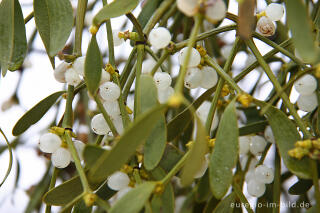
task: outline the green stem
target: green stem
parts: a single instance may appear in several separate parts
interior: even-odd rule
[[[48,191],[52,189],[53,188],[54,188],[56,181],[59,171],[56,167],[53,167],[53,170],[50,183],[48,190]],[[50,213],[51,211],[51,205],[46,205],[45,212],[46,213]]]
[[[110,19],[106,21],[107,35],[108,44],[109,58],[109,62],[112,66],[113,67],[115,68],[116,67],[114,51],[114,44],[112,32],[111,20]]]
[[[233,189],[237,195],[241,202],[242,203],[243,203],[248,213],[254,213],[254,212],[251,208],[250,204],[244,195],[242,191],[239,186],[235,183],[232,184],[233,188]]]
[[[280,85],[275,76],[266,62],[255,45],[252,39],[250,39],[246,41],[246,42],[248,46],[249,47],[259,63],[266,73],[273,85],[275,89],[279,95],[282,99],[285,105],[289,110],[294,118],[297,124],[300,128],[304,135],[304,136],[309,138],[312,136],[308,130],[307,130],[305,125],[304,123],[297,113],[293,105],[290,101],[288,97],[285,93],[281,93],[282,89],[281,85]]]
[[[24,24],[27,24],[34,16],[34,11],[32,11],[24,20]]]
[[[320,212],[320,199],[319,182],[318,169],[317,165],[317,161],[315,160],[310,159],[311,169],[312,173],[312,177],[314,188],[315,193],[316,203],[317,212]]]
[[[273,213],[277,213],[280,212],[280,198],[281,190],[280,192],[281,186],[281,179],[280,181],[281,175],[281,159],[278,151],[276,148],[275,154],[275,158],[274,162],[275,166],[274,180],[273,187],[273,203],[277,204],[275,208],[273,208]]]
[[[200,28],[202,22],[202,18],[203,19],[201,15],[197,15],[195,18],[195,24],[192,30],[188,43],[187,47],[188,47],[184,61],[179,73],[179,74],[175,88],[175,90],[177,93],[181,93],[183,90],[184,80],[187,69],[188,64],[191,57],[191,53],[192,49],[195,44],[196,40],[196,37]]]
[[[126,101],[127,99],[127,98],[130,92],[130,90],[135,78],[136,68],[137,63],[135,63],[129,76],[124,87],[123,92],[123,96]]]
[[[142,41],[144,40],[144,34],[142,28],[140,24],[134,15],[130,12],[126,14],[127,18],[130,20],[134,27],[136,29],[139,36]]]
[[[151,49],[149,46],[145,46],[146,53],[147,51],[157,63],[156,64],[153,68],[151,72],[152,76],[157,71],[160,66],[163,72],[165,72],[169,73],[169,72],[165,67],[164,65],[163,67],[163,63],[168,56],[169,56],[169,52],[166,50],[165,49],[163,53],[160,58],[160,60],[157,56]]]
[[[140,95],[140,79],[142,67],[142,63],[144,56],[144,45],[139,44],[138,46],[137,44],[137,59],[135,77],[136,81],[135,82],[135,88],[134,105],[134,118],[141,112],[140,99],[141,99]]]
[[[66,210],[68,210],[70,208],[77,202],[86,194],[84,193],[83,193],[79,195],[70,202],[59,211],[59,212],[63,213],[61,212],[66,212]]]
[[[120,79],[120,83],[122,90],[124,86],[130,73],[132,67],[131,64],[134,58],[137,51],[137,47],[135,45],[131,52],[128,59],[127,60],[124,68],[121,74]]]
[[[104,135],[98,135],[94,144],[99,146],[100,144],[101,146],[101,143],[104,137]]]
[[[82,34],[83,29],[84,25],[84,20],[87,4],[87,0],[79,0],[78,2],[76,20],[76,24],[75,37],[75,41],[73,53],[76,56],[81,56],[82,53],[81,52]]]
[[[109,203],[102,199],[98,196],[97,196],[95,201],[98,205],[98,206],[102,207],[105,211],[106,212],[108,212],[110,208],[110,207]]]
[[[62,127],[67,128],[72,128],[73,116],[72,103],[74,96],[74,87],[70,85],[68,87],[67,94],[66,105],[65,110],[64,117],[62,125]]]
[[[268,151],[271,146],[271,143],[268,143],[265,148],[257,164],[257,166],[260,165],[262,165],[267,155]]]

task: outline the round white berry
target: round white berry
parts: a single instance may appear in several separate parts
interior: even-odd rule
[[[313,93],[316,90],[317,86],[317,81],[313,76],[309,74],[306,74],[300,78],[294,83],[294,87],[297,91],[299,93],[303,95],[309,95]]]
[[[118,191],[127,187],[128,187],[129,183],[130,183],[130,179],[127,174],[123,172],[117,171],[108,177],[107,182],[109,188],[115,191]]]
[[[198,0],[177,0],[177,6],[179,10],[183,13],[188,16],[192,16],[195,15],[198,9]]]
[[[243,155],[240,159],[240,163],[242,170],[244,170],[246,166],[247,162],[249,158],[248,155]],[[249,168],[248,169],[250,170],[255,168],[258,162],[257,158],[256,157],[252,157],[250,160]]]
[[[103,104],[103,105],[107,112],[110,116],[115,116],[120,114],[120,108],[118,102],[119,101],[105,101]]]
[[[71,159],[71,155],[69,151],[67,149],[60,147],[53,153],[51,157],[52,163],[55,167],[59,168],[63,168],[67,167],[70,163]]]
[[[193,89],[199,87],[202,81],[203,76],[203,72],[198,68],[197,67],[193,67],[188,69],[186,75],[185,74],[184,84],[186,88]]]
[[[60,137],[55,134],[51,133],[46,133],[42,135],[39,140],[39,149],[43,152],[48,153],[52,153],[56,151],[61,145],[62,141],[61,141]]]
[[[199,65],[201,61],[201,56],[199,52],[194,48],[191,49],[191,54],[189,60],[188,67],[195,67]],[[185,60],[188,47],[186,47],[180,50],[178,60],[179,58],[179,64],[182,65],[184,64],[184,60]]]
[[[251,169],[247,171],[245,177],[245,181],[248,183],[250,180],[255,178],[255,170],[253,169]]]
[[[142,72],[143,74],[147,74],[150,73],[155,66],[156,65],[156,61],[152,58],[149,58],[145,60],[142,64]],[[161,71],[160,68],[161,67],[159,67],[156,72],[160,72]]]
[[[206,14],[205,12],[206,17],[209,21],[214,23],[221,20],[225,17],[227,9],[225,4],[223,0],[209,0],[207,1]]]
[[[268,184],[272,183],[274,178],[274,174],[273,169],[268,167],[264,165],[259,165],[259,166],[255,168],[254,173],[255,171],[255,178],[261,182],[267,184]]]
[[[84,68],[85,60],[85,56],[82,56],[77,58],[76,57],[75,61],[74,61],[72,66],[73,68],[79,75],[84,76]]]
[[[209,159],[210,155],[208,154],[207,153],[204,157],[204,159],[201,166],[197,172],[194,176],[195,179],[200,178],[204,175],[208,167],[209,161]]]
[[[268,142],[275,144],[273,143],[275,143],[275,139],[272,131],[271,126],[267,126],[264,132],[264,136]]]
[[[73,142],[79,157],[82,162],[83,158],[83,153],[85,146],[85,145],[82,141],[78,140],[74,140]],[[72,160],[73,162],[73,157]]]
[[[119,46],[124,43],[124,39],[120,38],[119,35],[120,30],[113,30],[112,32],[113,36],[113,40],[114,46]]]
[[[63,62],[57,66],[54,71],[54,77],[58,82],[62,83],[66,83],[65,77],[65,73],[68,68],[69,68],[70,64],[65,62]]]
[[[154,81],[158,89],[163,90],[167,89],[171,84],[172,80],[171,76],[168,73],[164,72],[159,72],[155,73],[154,77]]]
[[[65,74],[65,79],[68,84],[73,86],[77,86],[81,81],[81,79],[79,75],[75,70],[76,69],[71,68],[67,69],[67,70]]]
[[[100,89],[99,92],[102,98],[106,101],[115,101],[119,98],[120,94],[120,89],[118,85],[112,82],[107,82],[103,84],[98,88]]]
[[[301,95],[299,96],[297,101],[297,105],[299,109],[304,111],[307,112],[311,112],[318,106],[318,102],[316,93],[313,93],[309,95]]]
[[[98,134],[99,135],[107,135],[110,130],[110,129],[107,123],[102,114],[103,113],[101,113],[94,116],[91,121],[91,127],[94,133]]]
[[[252,136],[250,143],[250,151],[253,155],[260,156],[264,150],[267,144],[266,140],[263,137],[259,136]]]
[[[252,179],[248,181],[247,186],[247,190],[250,195],[254,197],[261,197],[265,192],[266,188],[265,184],[254,179]]]
[[[204,66],[201,71],[202,73],[202,80],[200,84],[201,87],[207,89],[209,89],[213,87],[217,84],[218,78],[218,76],[216,72],[213,68],[208,66]]]
[[[267,17],[263,16],[258,20],[257,24],[257,28],[260,33],[264,36],[270,36],[274,35],[275,31],[275,27],[274,23]]]
[[[265,11],[266,15],[270,20],[274,21],[278,21],[283,17],[284,13],[284,7],[280,4],[274,3],[272,3],[268,5]]]
[[[250,143],[251,139],[250,141],[251,138],[248,136],[242,136],[240,137],[239,138],[239,154],[242,155],[247,154],[249,151]]]
[[[166,101],[170,98],[169,97],[173,95],[174,91],[174,90],[170,85],[169,87],[163,90],[159,89],[157,90],[158,92],[158,99],[159,103],[164,104],[162,103],[168,102]]]
[[[204,101],[196,111],[196,113],[199,118],[204,125],[205,125],[209,112],[211,105],[212,104],[208,101]],[[211,128],[210,130],[212,131],[216,129],[219,123],[219,118],[217,112],[217,110],[214,115],[212,123]]]
[[[168,46],[171,40],[171,35],[168,29],[167,29],[163,27],[157,27],[159,28],[152,29],[150,33],[149,34],[149,38],[148,38],[151,45],[157,49],[166,48],[164,47]]]
[[[110,72],[108,72],[103,69],[102,68],[101,77],[100,84],[102,84],[106,82],[110,81],[111,77],[109,73]]]
[[[232,50],[233,46],[234,45],[224,45],[221,49],[221,54],[223,58],[227,59],[229,56]]]

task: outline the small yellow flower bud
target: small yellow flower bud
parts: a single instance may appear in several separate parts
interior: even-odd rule
[[[315,68],[314,74],[316,78],[320,78],[320,64],[317,64]]]
[[[312,148],[312,142],[309,138],[308,140],[301,141],[297,141],[295,144],[296,147],[300,147],[303,148],[308,149]]]
[[[133,168],[130,166],[126,164],[125,164],[121,170],[123,172],[127,174],[128,174],[133,172]]]
[[[212,140],[211,138],[208,142],[208,146],[212,148],[214,148],[216,139],[214,137]]]
[[[256,15],[258,20],[263,16],[266,16],[266,12],[264,11],[261,12]]]
[[[170,97],[168,101],[168,105],[169,107],[178,108],[181,104],[183,100],[183,98],[182,94],[178,93],[173,94],[171,97]]]
[[[156,184],[154,191],[155,194],[162,194],[164,191],[164,185],[163,184],[159,182],[159,183]]]
[[[93,25],[92,25],[89,30],[92,35],[95,35],[97,32],[99,28],[97,26]]]
[[[315,139],[317,140],[312,140],[312,144],[315,149],[319,149],[320,151],[320,139]]]
[[[189,141],[186,145],[187,148],[190,149],[192,148],[190,147],[192,147],[194,142],[193,141]]]
[[[237,99],[245,108],[249,107],[249,106],[252,101],[253,100],[251,95],[247,94],[239,94],[237,98]]]
[[[115,70],[112,65],[108,63],[107,65],[106,63],[105,70],[112,75],[115,73]]]
[[[294,157],[292,158],[296,158],[300,160],[301,159],[308,154],[309,154],[309,151],[306,149],[299,147],[297,147],[288,151],[289,156]]]
[[[230,92],[229,85],[227,84],[225,84],[222,89],[221,92],[221,96],[223,97],[227,96]]]
[[[83,198],[85,203],[87,207],[89,207],[93,205],[97,198],[97,197],[96,195],[92,193],[90,193],[86,194]]]
[[[126,105],[126,110],[128,114],[133,114],[133,111],[127,106]]]
[[[138,154],[136,155],[138,163],[142,163],[143,161],[143,155],[142,154]]]
[[[203,57],[207,55],[207,53],[205,49],[205,48],[200,45],[197,45],[196,48],[198,52],[199,52],[202,57]]]

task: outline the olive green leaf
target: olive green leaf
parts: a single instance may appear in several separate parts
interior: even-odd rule
[[[100,78],[101,80],[102,64],[102,58],[99,47],[97,43],[96,36],[92,36],[92,37],[90,42],[88,48],[85,60],[85,79],[87,86],[89,92],[94,96],[99,86]]]
[[[22,11],[18,0],[3,0],[0,5],[0,12],[1,16],[0,21],[0,59],[1,69],[4,75],[8,69],[13,71],[19,68],[22,64],[26,54],[27,50],[27,46],[26,33]]]
[[[131,1],[125,0],[116,0],[111,3],[104,6],[95,16],[93,20],[93,24],[99,26],[108,19],[117,17],[125,14],[128,13],[137,7],[139,0],[129,0]]]
[[[236,196],[234,192],[230,194],[221,201],[214,210],[213,213],[226,213],[233,212],[234,207],[232,206],[234,205],[236,200]]]
[[[39,121],[52,106],[63,93],[65,93],[64,91],[60,91],[50,95],[38,103],[32,108],[25,113],[17,122],[13,128],[12,133],[15,137],[21,134],[26,131],[29,127]]]
[[[5,176],[4,175],[2,182],[1,180],[0,187],[1,187],[6,180],[10,173],[12,168],[13,156],[12,149],[11,145],[6,136],[0,127],[0,132],[1,134],[4,138],[6,142],[9,153],[9,161],[7,170]]]
[[[215,145],[210,161],[209,166],[209,175],[211,190],[213,194],[217,199],[221,199],[227,192],[232,182],[233,176],[232,170],[236,165],[238,158],[238,148],[239,150],[238,136],[237,117],[235,107],[235,100],[231,101],[225,110],[218,128],[217,133]]]
[[[181,152],[178,148],[171,144],[167,144],[163,155],[161,160],[159,164],[159,166],[165,170],[167,172],[169,172],[176,164],[182,157],[183,156],[183,152]]]
[[[146,27],[145,26],[148,22],[154,13],[154,12],[158,7],[162,1],[163,0],[153,0],[151,1],[147,1],[143,7],[137,18],[142,28]],[[132,30],[135,31],[135,28]]]
[[[73,12],[71,4],[69,0],[33,0],[35,23],[45,47],[48,54],[51,57],[55,56],[57,53],[63,49],[72,29],[73,25]]]

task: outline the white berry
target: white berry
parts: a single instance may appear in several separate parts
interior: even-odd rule
[[[259,136],[252,136],[250,144],[250,151],[253,155],[258,156],[260,156],[264,150],[267,144],[266,140],[263,137]]]
[[[76,60],[74,61],[72,66],[73,68],[79,75],[84,76],[84,68],[85,60],[85,56],[81,56],[81,57],[76,58]]]
[[[223,58],[227,59],[229,56],[232,50],[233,46],[234,45],[224,45],[221,49],[221,54]]]
[[[63,62],[57,66],[54,71],[54,76],[57,81],[61,83],[66,83],[65,77],[65,73],[68,68],[69,68],[70,64],[65,62]]]
[[[73,86],[77,86],[81,81],[81,79],[79,75],[75,69],[74,68],[71,68],[67,69],[67,70],[65,74],[65,79],[68,84]]]
[[[264,132],[264,136],[268,142],[275,144],[273,143],[275,143],[275,139],[272,131],[271,126],[267,126]]]
[[[76,150],[78,154],[81,161],[83,160],[83,153],[85,146],[85,145],[82,141],[78,140],[74,140],[73,142]]]
[[[69,151],[67,149],[60,147],[53,153],[51,157],[52,163],[55,167],[60,168],[64,168],[68,166],[70,164],[71,160],[71,155]]]
[[[115,116],[120,114],[120,108],[118,102],[119,101],[105,101],[103,104],[103,105],[107,112],[110,116]]]
[[[167,88],[171,85],[172,79],[170,75],[168,73],[164,72],[159,72],[155,73],[154,77],[154,81],[158,89],[163,90]]]
[[[240,137],[239,138],[239,154],[242,155],[247,154],[249,151],[250,143],[251,139],[250,141],[251,137],[249,136],[242,136]]]
[[[105,71],[107,70],[102,69],[101,76],[100,84],[102,84],[106,82],[110,81],[111,77],[109,73],[110,72]]]
[[[127,187],[128,187],[129,183],[130,183],[130,179],[127,174],[123,172],[117,171],[108,177],[107,182],[109,188],[115,191],[118,191]]]
[[[209,89],[213,87],[217,84],[218,78],[218,76],[216,72],[213,68],[208,66],[204,66],[201,71],[202,73],[202,80],[200,84],[201,87],[207,89]]]
[[[248,155],[243,155],[240,159],[240,163],[242,170],[244,170],[246,166],[247,162],[249,158]],[[258,162],[257,158],[255,157],[251,157],[249,167],[248,169],[250,170],[255,168]]]
[[[247,171],[245,177],[245,181],[248,183],[250,180],[255,178],[255,170],[253,169],[251,169]]]
[[[156,61],[152,58],[150,58],[146,59],[144,62],[143,60],[142,67],[142,72],[143,74],[147,74],[150,73],[155,66],[156,65]],[[160,66],[156,71],[156,72],[160,72],[161,71],[160,68]]]
[[[168,29],[167,29],[163,27],[157,27],[159,28],[152,29],[149,35],[149,41],[151,45],[157,49],[166,48],[164,47],[168,46],[171,40],[171,35]]]
[[[164,104],[162,103],[168,102],[166,101],[170,98],[169,97],[173,95],[174,91],[174,90],[170,85],[169,87],[163,90],[159,89],[157,90],[158,92],[158,99],[159,103]]]
[[[306,74],[300,78],[294,83],[294,87],[297,91],[299,93],[303,95],[309,95],[313,93],[316,90],[317,86],[317,81],[313,76],[309,74]]]
[[[247,186],[247,190],[250,195],[254,197],[261,197],[265,192],[266,188],[265,184],[254,179],[252,179],[248,181]]]
[[[198,68],[197,67],[193,67],[188,69],[186,75],[185,74],[184,84],[186,88],[193,89],[199,87],[202,81],[203,76],[203,72]]]
[[[272,183],[274,178],[274,174],[273,169],[268,167],[264,165],[259,165],[259,166],[255,168],[254,173],[255,171],[255,178],[261,182],[267,184],[268,184]]]
[[[62,141],[61,141],[60,137],[55,134],[51,133],[46,133],[42,135],[39,140],[39,149],[43,152],[48,153],[52,153],[56,151],[61,145]]]
[[[270,36],[274,35],[275,31],[275,27],[274,23],[267,17],[263,16],[258,20],[257,24],[257,28],[260,33],[264,36]]]
[[[223,0],[209,0],[207,1],[206,14],[205,12],[206,17],[209,21],[214,23],[215,22],[222,20],[225,17],[227,9],[225,4]]]
[[[177,6],[179,10],[183,13],[188,16],[192,16],[196,14],[198,7],[198,0],[177,0]]]
[[[110,130],[110,129],[107,123],[102,114],[103,113],[101,113],[94,116],[91,121],[91,127],[94,133],[98,134],[99,135],[107,135]]]
[[[318,102],[316,93],[313,93],[309,95],[300,95],[297,101],[297,105],[299,109],[304,111],[307,112],[311,112],[318,106]]]
[[[120,38],[119,35],[120,30],[113,30],[112,32],[113,36],[113,40],[114,46],[119,46],[124,43],[124,39]]]
[[[120,89],[118,85],[112,82],[107,82],[103,84],[98,88],[100,88],[99,92],[102,98],[106,101],[114,101],[118,99],[120,95]]]
[[[117,131],[120,135],[122,134],[124,130],[123,125],[122,116],[120,115],[114,115],[116,116],[112,116],[112,121]]]
[[[284,7],[280,4],[274,3],[272,3],[268,5],[265,11],[266,13],[266,15],[270,20],[274,21],[278,21],[283,17],[284,13]]]
[[[195,67],[199,65],[201,61],[201,56],[199,52],[194,48],[192,48],[191,51],[191,53],[187,67]],[[188,47],[186,47],[180,50],[178,60],[179,60],[179,64],[182,65],[184,64],[184,60],[185,60]]]

